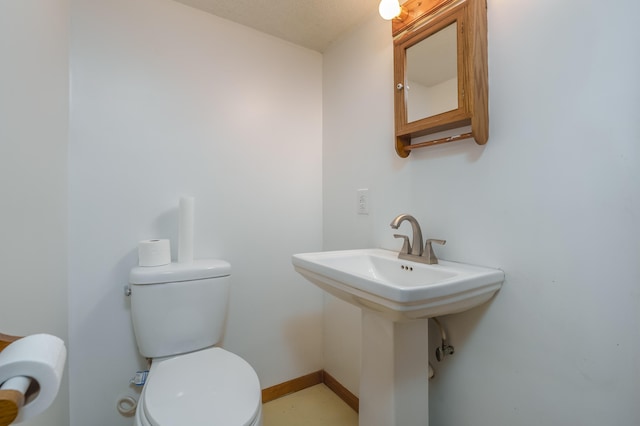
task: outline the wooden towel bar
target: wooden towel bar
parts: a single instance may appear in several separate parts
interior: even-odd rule
[[[464,139],[473,138],[473,135],[470,131],[469,133],[465,133],[453,136],[445,137],[429,141],[422,142],[413,144],[409,143],[398,148],[405,151],[409,151],[413,149],[419,148],[436,145],[444,143],[456,141]]]
[[[0,426],[8,426],[15,420],[18,415],[20,410],[24,404],[25,399],[25,395],[15,390],[0,390]],[[0,333],[0,351],[4,350],[11,343],[21,338],[22,337],[7,335]]]

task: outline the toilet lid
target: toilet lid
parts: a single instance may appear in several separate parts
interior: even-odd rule
[[[145,386],[144,399],[144,413],[153,426],[172,426],[177,425],[204,426],[217,425],[240,426],[249,425],[258,413],[261,402],[261,391],[257,374],[247,362],[238,356],[220,348],[211,348],[159,361],[153,364]]]

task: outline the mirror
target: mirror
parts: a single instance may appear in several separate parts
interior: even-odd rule
[[[486,34],[486,0],[409,0],[402,5],[404,13],[392,21],[394,40],[394,63],[396,150],[401,157],[407,157],[413,149],[472,137],[480,145],[488,141],[488,108]],[[440,132],[463,128],[471,126],[470,132],[412,144],[413,139]]]
[[[453,110],[458,109],[457,46],[457,21],[406,49],[406,81],[405,94],[407,105],[407,121],[412,122],[417,120]],[[437,61],[429,60],[438,57]]]

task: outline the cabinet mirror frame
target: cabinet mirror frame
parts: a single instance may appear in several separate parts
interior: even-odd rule
[[[394,48],[394,79],[395,93],[394,97],[395,115],[396,151],[400,157],[407,157],[413,149],[472,137],[478,145],[484,145],[488,139],[488,101],[486,27],[486,0],[410,0],[402,5],[408,14],[403,22],[398,19],[393,20]],[[435,115],[409,122],[407,103],[407,50],[455,22],[456,24],[458,108]],[[412,139],[440,132],[461,128],[471,125],[471,132],[443,138],[412,144]]]

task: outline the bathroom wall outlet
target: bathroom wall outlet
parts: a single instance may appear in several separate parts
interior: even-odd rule
[[[368,215],[369,213],[369,189],[357,189],[357,214]]]

